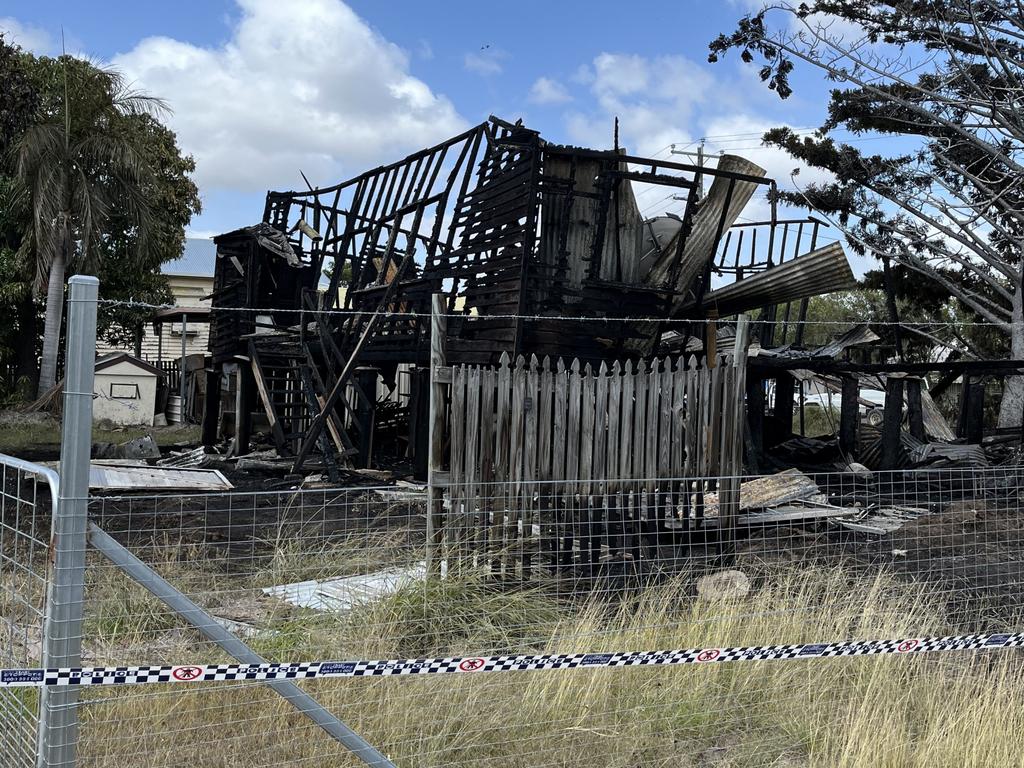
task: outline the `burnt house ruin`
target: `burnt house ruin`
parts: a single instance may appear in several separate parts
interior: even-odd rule
[[[254,412],[264,411],[278,452],[299,467],[315,459],[330,473],[337,466],[371,462],[375,433],[385,428],[405,433],[407,452],[422,468],[426,450],[424,412],[429,384],[432,296],[443,297],[445,360],[450,365],[495,365],[502,355],[574,360],[594,366],[697,352],[714,358],[715,330],[708,320],[760,309],[755,331],[762,347],[800,344],[808,297],[853,287],[853,276],[839,243],[818,238],[824,224],[815,218],[779,219],[773,206],[768,221],[749,221],[741,215],[755,195],[763,199],[775,186],[762,168],[738,156],[722,155],[713,166],[633,156],[621,149],[597,150],[548,143],[534,130],[493,117],[449,140],[330,187],[268,194],[262,223],[215,238],[218,254],[211,315],[211,355],[204,442],[215,442],[222,406],[219,383],[227,366],[237,366],[236,450],[247,450]],[[653,190],[674,212],[645,218],[637,198]],[[387,398],[404,375],[410,380],[405,399]]]

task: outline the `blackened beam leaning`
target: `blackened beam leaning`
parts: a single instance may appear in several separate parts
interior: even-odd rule
[[[766,357],[755,356],[748,359],[748,365],[752,368],[768,371],[803,369],[821,373],[895,373],[916,374],[932,372],[951,372],[956,371],[982,375],[1009,375],[1024,371],[1024,360],[968,360],[937,362],[874,363],[854,363],[825,358]]]
[[[293,473],[299,472],[304,461],[337,404],[364,348],[372,336],[392,300],[398,286],[414,259],[415,247],[409,247],[378,305],[378,310],[370,314],[362,333],[334,384],[320,411],[311,424],[295,458],[292,469]],[[381,262],[386,263],[394,249],[394,232]],[[422,215],[423,209],[416,211],[415,224],[411,229],[418,230]]]

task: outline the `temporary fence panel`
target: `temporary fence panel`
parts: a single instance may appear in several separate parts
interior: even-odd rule
[[[706,492],[704,525],[684,533],[653,535],[640,560],[602,543],[600,565],[592,574],[511,584],[485,569],[455,570],[443,560],[440,579],[426,577],[426,493],[414,487],[315,488],[174,497],[150,496],[93,498],[91,519],[270,662],[301,665],[326,661],[332,676],[300,682],[301,687],[400,766],[669,765],[720,758],[738,764],[838,764],[852,749],[866,765],[898,764],[895,749],[940,763],[936,750],[972,749],[994,764],[1019,764],[1024,748],[1016,737],[1024,669],[1013,646],[1018,633],[1024,563],[1020,496],[1024,469],[1011,466],[906,472],[783,473],[742,479],[731,554],[724,555],[717,542],[718,494]],[[126,755],[150,768],[187,764],[197,768],[357,765],[350,754],[258,681],[240,679],[226,666],[205,683],[90,686],[82,690],[80,764],[92,768],[122,765]],[[95,553],[89,563],[83,653],[91,667],[232,665],[233,659]],[[544,480],[522,480],[517,518],[547,503]],[[556,494],[582,498],[593,477],[558,484]],[[624,493],[643,494],[649,477],[620,481]],[[877,753],[857,733],[875,733]]]
[[[126,684],[49,687],[62,727],[49,744],[84,767],[254,768],[357,765],[358,758],[259,678],[261,665],[238,667],[224,632],[269,663],[292,664],[278,682],[313,698],[387,755],[377,765],[471,766],[778,765],[1024,765],[1024,666],[1019,653],[1024,575],[1023,467],[1014,465],[896,471],[799,471],[744,477],[740,471],[744,359],[713,358],[713,368],[688,359],[602,369],[519,360],[493,368],[434,368],[434,394],[448,400],[450,458],[441,461],[442,433],[432,433],[431,486],[339,487],[288,478],[259,480],[262,489],[219,494],[104,496],[87,500],[95,550],[55,537],[56,573],[48,576],[47,510],[72,509],[84,536],[86,492],[28,465],[5,461],[0,521],[4,674],[0,674],[0,757],[17,768],[36,764],[40,689],[2,685],[38,674],[43,641],[60,641],[82,666],[60,662],[68,680],[84,667],[116,668]],[[184,611],[154,596],[152,574],[195,609]],[[81,406],[72,422],[79,450],[89,433]],[[62,583],[60,623],[43,596]],[[128,680],[132,667],[159,668],[155,680]],[[67,394],[88,404],[91,388],[72,382]],[[194,613],[210,617],[223,632],[197,630]],[[163,683],[159,675],[177,674],[195,683]],[[314,667],[325,679],[293,680]],[[446,546],[434,548],[437,521]],[[77,473],[89,465],[78,449]]]
[[[89,517],[104,534],[145,566],[209,617],[221,632],[263,659],[274,661],[293,653],[327,653],[328,637],[335,657],[387,647],[387,637],[364,633],[358,618],[380,628],[384,618],[370,619],[383,602],[424,579],[425,492],[365,487],[302,489],[283,484],[282,490],[170,497],[165,495],[92,498]],[[195,687],[185,693],[161,686],[120,691],[99,687],[82,689],[82,732],[78,750],[82,766],[111,766],[130,749],[145,766],[237,766],[332,765],[391,765],[355,757],[320,721],[330,717],[379,734],[375,718],[348,703],[354,690],[310,683],[292,691],[311,696],[321,718],[311,720],[296,709],[297,701],[256,681],[243,679]],[[182,613],[152,595],[152,578],[125,571],[124,564],[93,552],[88,569],[84,652],[93,660],[120,667],[149,663],[172,666],[187,655],[198,663],[232,664],[240,657]],[[398,734],[374,745],[387,755]]]
[[[49,574],[50,511],[56,507],[58,491],[57,475],[51,470],[10,456],[0,455],[0,606],[0,666],[7,668],[35,667],[43,663],[43,630]],[[10,768],[35,768],[40,718],[40,692],[0,687],[0,764]]]

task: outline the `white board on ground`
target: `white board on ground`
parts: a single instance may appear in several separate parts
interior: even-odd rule
[[[370,573],[319,580],[313,580],[262,588],[264,594],[278,598],[295,606],[326,612],[344,613],[355,607],[378,601],[396,593],[407,586],[422,582],[426,576],[426,563],[422,561],[406,568],[392,568]],[[446,562],[442,561],[441,566],[442,577],[446,572]]]
[[[193,491],[220,491],[229,490],[234,487],[219,470],[178,467],[156,467],[115,462],[93,461],[90,468],[89,490],[104,491],[168,491],[172,490]]]

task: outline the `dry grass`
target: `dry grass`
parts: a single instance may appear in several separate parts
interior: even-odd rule
[[[1024,757],[1024,670],[1016,650],[909,658],[878,657],[677,667],[316,681],[304,687],[401,766],[586,766],[590,768],[637,768],[641,766],[895,768],[1023,765]],[[344,617],[297,613],[271,619],[273,629],[253,643],[273,660],[404,657],[504,651],[644,650],[917,635],[947,631],[938,603],[923,587],[900,584],[884,576],[866,580],[840,568],[807,568],[754,574],[757,587],[749,598],[731,603],[693,600],[691,579],[683,577],[613,605],[595,602],[574,610],[539,592],[503,592],[474,581],[431,582]],[[86,768],[189,766],[195,768],[356,765],[344,751],[262,686],[208,685],[163,690],[150,687],[89,692],[83,715],[81,765]],[[159,635],[173,638],[158,654],[178,662],[217,659],[187,631],[167,632],[153,619],[149,624],[122,624],[105,639],[123,649]],[[120,594],[144,615],[134,596]]]

